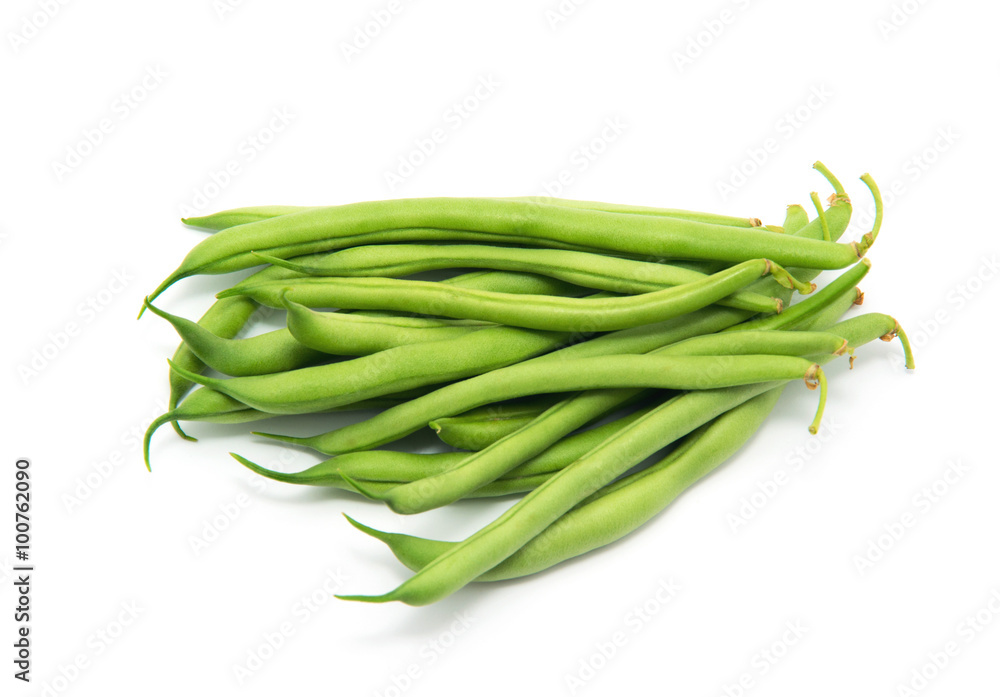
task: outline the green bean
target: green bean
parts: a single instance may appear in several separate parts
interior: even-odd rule
[[[245,339],[230,339],[219,337],[200,324],[169,313],[147,302],[148,309],[169,322],[181,337],[184,343],[200,360],[213,369],[230,376],[248,376],[282,372],[318,363],[330,356],[299,343],[287,330],[278,330]]]
[[[443,287],[437,283],[380,278],[308,278],[293,283],[269,283],[220,293],[218,298],[240,293],[268,306],[278,307],[284,295],[304,305],[361,309],[384,309],[495,322],[512,326],[559,331],[576,331],[585,326],[593,332],[627,328],[658,322],[703,308],[729,295],[762,275],[770,274],[804,293],[812,292],[813,285],[799,283],[780,267],[764,259],[745,262],[697,282],[640,295],[597,299],[538,296],[523,296],[513,303],[507,294]],[[781,311],[780,303],[774,300],[773,311]]]
[[[535,394],[622,387],[654,387],[664,389],[708,389],[712,387],[763,381],[779,370],[804,375],[810,364],[795,357],[748,356],[697,357],[683,356],[613,355],[609,356],[542,362],[524,362],[446,386],[427,395],[390,409],[366,421],[315,437],[305,438],[260,434],[275,439],[307,446],[327,454],[336,454],[377,447],[413,432],[435,418],[457,414],[490,402]]]
[[[818,269],[844,268],[863,256],[867,248],[863,243],[842,244],[785,236],[779,238],[769,232],[747,228],[734,235],[732,227],[663,217],[615,213],[561,207],[527,202],[456,198],[452,199],[408,199],[362,203],[304,211],[225,229],[201,241],[185,258],[181,265],[150,296],[151,300],[177,280],[195,274],[232,272],[257,265],[253,250],[284,258],[372,242],[415,241],[429,238],[462,240],[491,237],[496,241],[523,242],[526,238],[541,246],[568,244],[587,248],[667,258],[716,260],[734,263],[767,257],[779,265]],[[439,231],[439,236],[428,235],[428,229]]]
[[[285,297],[285,308],[287,312],[287,329],[291,337],[302,345],[326,354],[359,356],[372,354],[402,345],[457,338],[486,327],[495,327],[495,324],[470,320],[448,320],[414,317],[374,318],[362,315],[331,312],[317,312]]]
[[[636,396],[635,390],[592,390],[572,397],[550,408],[525,427],[480,451],[469,455],[451,470],[369,496],[385,502],[397,513],[412,514],[439,507],[465,496],[470,492],[501,476],[526,460],[543,451],[555,441],[592,420],[596,414],[604,413],[620,405],[622,401]],[[778,333],[761,331],[738,334],[732,336],[712,335],[695,338],[659,349],[650,355],[665,356],[720,356],[760,354],[798,356],[829,353],[840,356],[847,348],[846,340],[830,333],[814,332]],[[363,485],[358,486],[360,493],[370,495]]]
[[[707,275],[691,270],[659,263],[646,262],[575,251],[502,247],[482,245],[412,245],[374,245],[345,249],[311,263],[300,263],[260,254],[262,260],[300,273],[317,276],[352,277],[403,277],[427,271],[465,267],[530,272],[554,277],[581,286],[627,294],[646,293],[703,280]],[[717,304],[760,312],[773,312],[774,300],[761,294],[739,291],[730,296],[719,300]]]

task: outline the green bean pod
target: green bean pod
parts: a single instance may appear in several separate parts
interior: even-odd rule
[[[484,245],[374,245],[345,249],[309,263],[302,263],[259,254],[261,260],[307,275],[341,277],[402,277],[433,270],[460,268],[484,268],[535,273],[554,277],[580,286],[626,294],[646,293],[704,280],[706,274],[666,264],[640,261],[577,251],[488,246]],[[717,304],[760,312],[773,312],[774,299],[759,294],[740,291],[719,300]]]
[[[276,330],[245,339],[223,338],[210,331],[202,324],[174,315],[147,303],[148,309],[170,323],[181,337],[185,345],[208,367],[230,376],[249,376],[283,372],[329,360],[329,355],[302,344],[287,330]]]
[[[266,306],[280,307],[284,296],[309,307],[336,307],[356,309],[383,309],[493,322],[519,327],[560,331],[578,331],[584,327],[592,331],[607,331],[656,323],[703,308],[727,296],[765,274],[770,274],[806,294],[815,286],[801,284],[780,267],[763,258],[742,263],[699,281],[642,295],[594,299],[539,296],[521,296],[515,303],[507,294],[456,288],[446,288],[437,283],[383,278],[307,278],[291,283],[267,283],[220,293],[219,297],[243,294]],[[772,309],[777,312],[781,311],[781,303],[775,300]]]

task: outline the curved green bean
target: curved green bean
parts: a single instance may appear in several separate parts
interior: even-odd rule
[[[230,376],[249,376],[283,372],[329,360],[329,355],[300,343],[288,330],[276,330],[245,339],[223,338],[210,331],[203,325],[167,312],[150,303],[146,303],[148,309],[170,323],[181,337],[185,345],[208,367]]]
[[[636,296],[604,298],[570,298],[550,296],[522,296],[515,302],[506,294],[455,288],[445,288],[436,283],[382,278],[312,278],[299,280],[294,283],[267,283],[220,293],[218,297],[242,294],[268,306],[279,307],[284,296],[307,306],[361,309],[384,309],[494,322],[512,326],[559,331],[604,331],[627,328],[654,323],[701,309],[727,296],[763,275],[770,274],[806,294],[816,286],[797,282],[780,267],[764,258],[742,263],[696,282]],[[780,311],[781,303],[774,301],[773,311]]]
[[[576,251],[479,245],[373,245],[351,248],[330,254],[311,263],[300,263],[260,254],[256,254],[263,261],[307,275],[341,277],[402,277],[432,270],[459,268],[479,268],[536,273],[554,277],[580,286],[626,294],[648,293],[705,279],[706,274],[675,266]],[[730,296],[718,299],[718,304],[758,312],[774,312],[774,299],[763,295],[738,290]]]

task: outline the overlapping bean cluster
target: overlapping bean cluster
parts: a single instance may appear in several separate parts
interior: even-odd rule
[[[393,591],[377,596],[343,596],[355,600],[431,604],[473,581],[493,581],[531,574],[619,539],[657,514],[683,491],[738,450],[759,428],[788,384],[799,379],[820,392],[814,433],[827,395],[822,365],[876,339],[902,338],[908,368],[914,367],[905,335],[894,318],[874,313],[841,319],[862,298],[857,285],[871,267],[865,256],[877,237],[882,217],[882,200],[871,176],[862,177],[877,202],[874,227],[858,241],[839,243],[851,217],[851,202],[838,180],[819,162],[815,166],[834,189],[826,208],[813,193],[817,215],[812,221],[802,206],[790,205],[782,227],[763,225],[759,220],[686,211],[545,198],[411,199],[308,208],[282,207],[242,208],[184,222],[218,232],[199,243],[144,305],[171,323],[184,340],[170,363],[170,409],[149,428],[144,446],[148,466],[150,437],[161,424],[194,421],[240,424],[279,415],[380,408],[372,418],[309,438],[259,433],[333,456],[300,473],[271,472],[235,454],[252,471],[280,482],[349,489],[410,515],[466,498],[524,494],[504,515],[463,541],[447,542],[378,531],[351,520],[356,527],[384,542],[416,574]],[[222,293],[198,323],[173,315],[151,303],[162,291],[184,276],[235,272],[264,264],[263,268]],[[247,338],[235,338],[260,305],[287,310],[287,328]],[[429,425],[452,450],[430,454],[392,449],[398,440]],[[405,279],[425,271],[470,270],[439,281]],[[819,291],[812,281],[822,270],[844,270]],[[639,468],[661,450],[663,459]],[[228,377],[208,377],[208,367]]]

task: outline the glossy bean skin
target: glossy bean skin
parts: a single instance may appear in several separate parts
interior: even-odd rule
[[[531,574],[624,537],[656,515],[681,493],[726,459],[751,436],[773,407],[784,387],[777,385],[733,409],[685,439],[685,443],[657,464],[600,488],[577,504],[499,564],[477,577],[477,581],[502,580]],[[385,542],[399,559],[412,570],[420,570],[459,544],[378,531],[351,521],[358,528]],[[898,325],[893,318],[883,315],[866,315],[833,325],[830,331],[847,338],[852,346],[857,347],[897,331]],[[837,315],[832,307],[826,311],[827,317],[818,317],[820,326],[828,326]],[[904,344],[908,364],[913,364],[908,345]]]
[[[463,497],[546,449],[558,440],[602,414],[621,406],[624,401],[635,398],[639,392],[635,390],[590,390],[570,398],[548,409],[525,427],[482,450],[468,456],[451,470],[371,496],[387,503],[396,513],[413,514],[439,507]],[[713,335],[698,337],[659,349],[651,354],[658,356],[711,356],[758,355],[811,356],[821,354],[842,354],[847,348],[846,340],[831,333],[813,332],[758,332],[736,333],[731,336]],[[361,493],[370,493],[361,487]]]
[[[325,354],[359,356],[372,354],[402,345],[458,338],[486,327],[496,327],[493,323],[465,320],[450,320],[416,317],[370,317],[356,313],[318,312],[285,297],[284,305],[287,312],[287,333],[300,344]]]
[[[647,293],[703,280],[706,274],[666,264],[619,258],[577,251],[473,245],[412,245],[374,245],[350,248],[326,256],[311,263],[301,263],[261,255],[262,260],[306,275],[338,277],[386,277],[399,278],[427,271],[456,268],[482,268],[533,273],[550,276],[584,287],[627,294]],[[718,299],[718,304],[758,312],[773,312],[774,300],[761,294],[738,291],[730,296]]]
[[[303,278],[293,283],[267,283],[222,293],[218,297],[243,294],[264,305],[280,307],[285,297],[310,307],[336,307],[356,309],[382,309],[494,322],[511,326],[559,331],[577,331],[584,326],[594,331],[607,331],[651,324],[692,312],[712,304],[767,273],[784,276],[783,270],[763,259],[743,263],[697,282],[635,296],[603,298],[571,298],[551,296],[523,296],[514,302],[507,294],[456,288],[443,288],[437,283],[375,278]],[[812,288],[790,280],[803,292],[810,292]],[[779,312],[782,304],[774,300],[773,311]]]
[[[275,439],[307,446],[331,455],[376,447],[414,432],[435,418],[454,415],[494,401],[544,393],[626,387],[653,387],[663,389],[688,389],[703,390],[724,385],[744,384],[779,379],[778,374],[792,374],[802,377],[812,364],[800,358],[777,356],[696,356],[613,355],[603,357],[516,364],[446,386],[429,394],[383,412],[366,421],[312,438],[300,438],[262,434]]]
[[[187,255],[181,265],[151,294],[151,300],[180,278],[196,274],[232,272],[257,265],[253,250],[284,258],[372,242],[415,241],[429,239],[428,229],[442,232],[435,238],[465,240],[474,235],[499,242],[531,240],[537,246],[568,245],[667,259],[705,259],[735,263],[767,257],[779,265],[819,269],[837,269],[850,265],[863,255],[863,247],[796,237],[777,237],[768,231],[749,227],[734,234],[732,227],[672,218],[604,212],[524,202],[489,199],[402,199],[307,210],[222,230],[202,241]],[[462,231],[476,231],[472,236]]]

